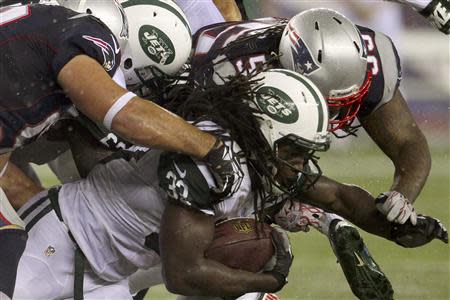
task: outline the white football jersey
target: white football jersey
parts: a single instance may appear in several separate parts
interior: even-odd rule
[[[214,216],[217,221],[227,218],[252,216],[254,209],[250,178],[245,160],[240,164],[242,179],[235,183],[233,195],[213,205],[210,188],[215,186],[214,181],[206,166],[201,162],[193,160],[186,155],[150,150],[141,159],[129,161],[122,159],[113,160],[105,164],[96,166],[85,180],[64,184],[59,194],[59,200],[63,218],[96,274],[106,281],[117,281],[127,277],[139,269],[147,269],[160,263],[157,244],[152,249],[144,246],[145,241],[158,236],[162,214],[167,203],[167,196],[183,205]],[[218,127],[210,123],[202,123],[202,130],[214,130]],[[233,142],[233,151],[240,152],[239,146]]]

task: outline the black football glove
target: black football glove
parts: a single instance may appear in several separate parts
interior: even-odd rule
[[[272,275],[276,279],[278,283],[278,287],[274,292],[281,290],[288,281],[287,279],[289,272],[291,266],[294,258],[291,249],[289,240],[286,232],[279,228],[275,227],[271,234],[272,240],[275,247],[275,260],[276,258],[275,266],[269,271],[265,271],[264,273]]]
[[[232,149],[226,145],[219,137],[212,148],[208,153],[203,160],[205,162],[213,176],[217,187],[211,189],[214,197],[219,201],[226,197],[230,196],[234,193],[233,188],[233,184],[242,178],[239,163]]]
[[[424,245],[428,243],[434,239],[438,239],[448,244],[448,234],[447,230],[441,222],[437,219],[427,216],[418,215],[417,219],[417,223],[415,226],[409,221],[404,224],[399,225],[395,224],[391,232],[391,239],[401,246],[408,248],[412,248],[417,247]]]
[[[450,34],[450,0],[433,0],[419,13],[426,18],[439,30],[447,35]]]

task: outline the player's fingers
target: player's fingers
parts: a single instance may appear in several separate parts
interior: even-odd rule
[[[390,221],[396,221],[396,219],[398,216],[401,208],[403,204],[399,202],[395,202],[388,211],[387,214],[386,218]]]
[[[414,209],[413,207],[412,212],[410,218],[411,223],[415,226],[416,224],[417,226],[417,214]]]
[[[396,219],[396,222],[400,224],[404,224],[410,217],[412,213],[412,207],[409,205],[405,203],[401,209],[400,208],[400,212],[398,215]]]

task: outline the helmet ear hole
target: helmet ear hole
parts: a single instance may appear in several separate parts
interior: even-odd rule
[[[91,15],[92,13],[91,9],[89,8],[87,8],[86,11],[86,13]]]
[[[133,66],[133,62],[131,58],[127,58],[124,62],[124,68],[127,70],[131,69]]]
[[[157,16],[157,12],[153,12],[153,17],[156,17]]]

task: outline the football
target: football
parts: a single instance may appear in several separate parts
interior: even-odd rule
[[[205,253],[206,257],[217,261],[231,268],[244,270],[252,272],[256,272],[261,271],[274,255],[275,251],[271,237],[272,226],[258,222],[251,218],[235,218],[218,223],[216,226],[214,239],[210,246]]]

